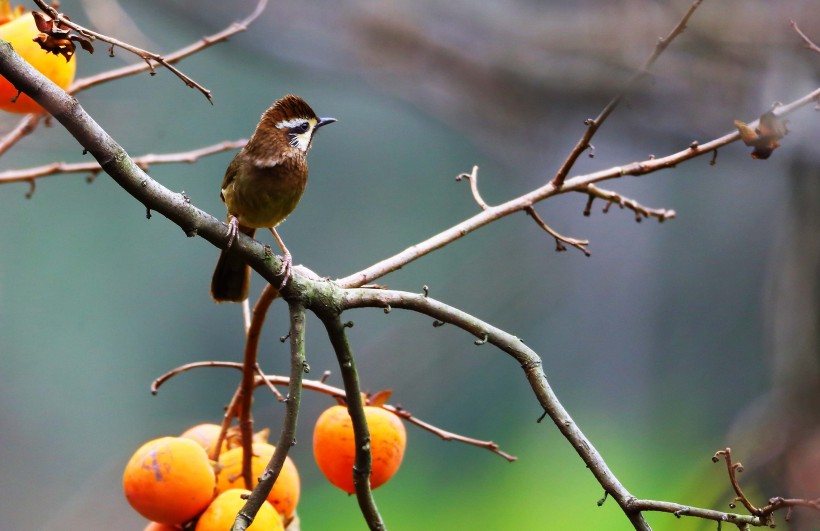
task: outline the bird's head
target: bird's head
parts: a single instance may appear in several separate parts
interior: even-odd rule
[[[296,95],[287,95],[276,102],[264,113],[257,129],[257,135],[262,134],[269,139],[273,139],[278,149],[304,155],[308,150],[317,130],[325,125],[335,122],[335,118],[319,118],[305,101]]]

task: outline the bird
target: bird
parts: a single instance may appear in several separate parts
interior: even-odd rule
[[[253,135],[228,166],[221,186],[220,197],[227,207],[228,241],[218,260],[211,283],[211,295],[216,302],[243,302],[248,296],[250,281],[250,267],[230,248],[239,232],[253,237],[257,229],[268,228],[283,251],[283,279],[279,289],[285,286],[291,274],[292,256],[275,229],[297,206],[305,190],[308,174],[306,156],[315,134],[321,127],[336,122],[336,118],[319,118],[307,103],[297,95],[289,94],[275,102],[262,115]]]

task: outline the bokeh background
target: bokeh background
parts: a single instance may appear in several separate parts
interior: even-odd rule
[[[621,480],[635,495],[727,510],[732,497],[723,466],[710,463],[713,452],[730,445],[746,468],[741,480],[759,505],[773,495],[820,496],[820,160],[818,115],[808,107],[790,117],[791,133],[768,161],[755,161],[741,144],[722,148],[714,167],[703,157],[661,173],[602,184],[650,206],[676,209],[677,219],[661,224],[615,208],[584,217],[585,196],[560,196],[536,207],[558,232],[591,240],[589,258],[572,249],[564,253],[524,215],[505,218],[381,280],[391,287],[418,292],[426,284],[434,296],[524,338],[540,355],[557,394]],[[250,30],[181,63],[180,68],[214,92],[214,106],[165,71],[120,80],[78,94],[79,102],[133,155],[182,151],[250,135],[262,110],[289,91],[340,122],[321,131],[310,154],[311,180],[301,205],[280,229],[296,261],[327,277],[343,277],[410,246],[478,212],[466,184],[453,178],[477,164],[484,200],[496,204],[539,186],[552,175],[583,131],[583,120],[597,114],[689,7],[688,1],[337,1],[272,1]],[[144,209],[104,175],[88,185],[83,175],[42,178],[29,201],[24,183],[0,189],[0,530],[141,529],[146,522],[126,505],[119,480],[127,458],[142,442],[204,422],[218,422],[240,376],[210,368],[176,377],[154,397],[147,390],[153,378],[179,365],[198,360],[240,360],[243,341],[240,307],[212,304],[207,287],[219,251],[156,215],[147,221]],[[552,424],[535,422],[541,411],[514,360],[451,327],[433,328],[429,319],[403,312],[356,311],[350,335],[366,390],[394,389],[393,401],[442,428],[493,441],[520,458],[513,465],[483,450],[445,441],[411,426],[404,467],[375,497],[391,529],[630,529],[616,504],[595,505],[603,492]],[[777,101],[792,101],[818,86],[820,57],[800,47],[789,18],[820,41],[820,11],[815,0],[706,2],[643,83],[595,136],[595,158],[581,157],[573,175],[668,153],[730,132],[733,119],[752,120]],[[251,13],[255,2],[64,0],[61,8],[75,20],[148,49],[168,53]],[[362,530],[356,501],[324,482],[311,457],[311,425],[330,399],[307,393],[293,456],[302,476],[302,529]],[[217,191],[232,152],[187,165],[153,166],[150,175],[217,217],[225,214]],[[0,170],[84,159],[77,143],[56,124],[38,130],[1,158]],[[277,303],[267,321],[261,359],[268,372],[287,371],[286,308]],[[331,369],[330,383],[340,384],[334,357],[318,321],[308,321],[308,359],[315,377]],[[136,61],[124,51],[109,59],[102,43],[95,54],[78,56],[81,77]],[[257,425],[278,429],[284,407],[260,390],[255,401]],[[649,514],[655,529],[714,529],[714,524]],[[797,513],[794,529],[820,529],[817,518]],[[1,116],[0,129],[9,131],[18,118]]]

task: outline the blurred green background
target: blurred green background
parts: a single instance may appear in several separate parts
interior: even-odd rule
[[[713,452],[730,445],[747,468],[742,479],[760,505],[771,495],[818,496],[820,235],[817,115],[807,109],[790,116],[790,134],[769,161],[755,161],[741,144],[721,149],[715,167],[705,157],[657,174],[602,184],[648,206],[676,209],[676,220],[636,224],[630,210],[601,212],[601,202],[584,218],[584,196],[560,196],[536,207],[543,219],[562,234],[591,240],[589,258],[574,250],[555,254],[553,241],[523,214],[501,220],[380,280],[393,288],[430,294],[525,339],[543,357],[546,373],[561,400],[628,489],[637,496],[729,510],[730,493],[723,466],[710,463]],[[179,64],[182,70],[214,92],[214,106],[164,70],[117,81],[77,94],[82,106],[133,155],[182,151],[250,135],[262,110],[287,92],[302,95],[320,115],[340,120],[317,136],[310,158],[310,183],[301,205],[279,230],[298,262],[327,277],[344,277],[477,213],[467,185],[453,179],[477,163],[482,197],[495,204],[540,186],[556,170],[583,131],[583,120],[596,115],[688,8],[687,1],[539,2],[525,0],[384,2],[348,0],[339,2],[272,2],[250,30]],[[0,530],[142,529],[145,521],[128,507],[121,493],[120,475],[127,458],[143,441],[218,420],[240,377],[233,371],[204,369],[176,377],[153,398],[147,389],[153,378],[179,365],[198,360],[241,360],[243,339],[240,307],[212,304],[207,288],[219,251],[199,238],[190,239],[158,214],[146,221],[144,209],[104,175],[87,185],[83,175],[43,178],[29,201],[25,183],[0,187],[0,522]],[[552,424],[534,422],[542,414],[516,362],[451,327],[433,328],[429,319],[403,312],[360,311],[346,315],[365,390],[394,389],[393,401],[446,430],[493,441],[520,459],[512,464],[483,450],[441,440],[412,426],[403,469],[375,495],[390,530],[443,529],[630,529],[615,502],[595,506],[603,491]],[[750,121],[776,101],[792,101],[817,87],[820,58],[801,48],[789,18],[820,40],[820,15],[813,1],[729,1],[705,3],[653,72],[595,136],[595,158],[581,157],[573,175],[672,152],[727,133],[735,118]],[[255,2],[65,0],[60,7],[75,20],[148,49],[168,53],[249,14]],[[362,529],[356,501],[324,482],[312,460],[311,424],[331,400],[307,393],[292,456],[302,475],[301,529]],[[150,175],[218,218],[225,214],[217,191],[232,152],[187,165],[153,166]],[[76,142],[57,124],[39,129],[3,156],[0,171],[59,161],[86,160]],[[261,361],[268,373],[287,371],[286,308],[276,303],[266,325]],[[307,350],[313,377],[331,369],[330,384],[341,385],[334,357],[318,321],[309,320]],[[111,60],[100,43],[95,54],[78,56],[80,77],[135,61],[122,50]],[[257,425],[278,429],[284,408],[261,390],[254,403]],[[655,529],[713,529],[715,525],[650,513]],[[804,517],[794,528],[818,529],[818,520]],[[18,118],[1,116],[0,131],[11,130]]]

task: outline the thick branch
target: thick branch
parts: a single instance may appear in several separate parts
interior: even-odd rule
[[[304,345],[305,329],[305,308],[298,303],[289,304],[291,324],[290,329],[291,351],[291,362],[289,388],[286,404],[285,419],[276,448],[259,482],[254,488],[246,503],[237,516],[232,531],[244,531],[253,521],[257,513],[269,494],[283,466],[289,450],[295,443],[295,439],[302,386],[302,378],[305,368],[305,349]]]
[[[165,216],[183,229],[188,237],[200,236],[219,248],[224,248],[227,243],[227,226],[216,218],[193,206],[187,197],[166,188],[146,174],[128,155],[84,110],[77,101],[55,85],[16,54],[9,43],[0,40],[0,74],[21,90],[30,96],[55,117],[97,161],[101,168],[132,196],[148,208]],[[271,253],[270,248],[240,234],[233,244],[232,250],[242,256],[263,278],[276,285],[281,284],[282,261]],[[291,282],[283,290],[283,295],[291,292]]]
[[[353,471],[353,481],[359,506],[368,525],[371,530],[382,530],[387,529],[379,513],[373,497],[370,485],[370,478],[372,467],[372,461],[370,449],[370,435],[364,411],[364,407],[356,367],[351,348],[348,342],[345,327],[338,314],[323,312],[318,314],[326,328],[329,338],[337,357],[344,383],[346,402],[353,426],[356,447]]]
[[[638,511],[631,509],[629,505],[634,498],[610,470],[603,458],[583,433],[560,402],[549,384],[543,370],[541,358],[518,338],[467,313],[423,295],[391,290],[351,289],[343,291],[343,308],[371,307],[376,308],[390,307],[412,310],[459,327],[478,338],[481,344],[490,343],[510,355],[520,363],[540,405],[573,447],[598,481],[615,500],[631,520],[636,529],[646,530],[651,528]]]

